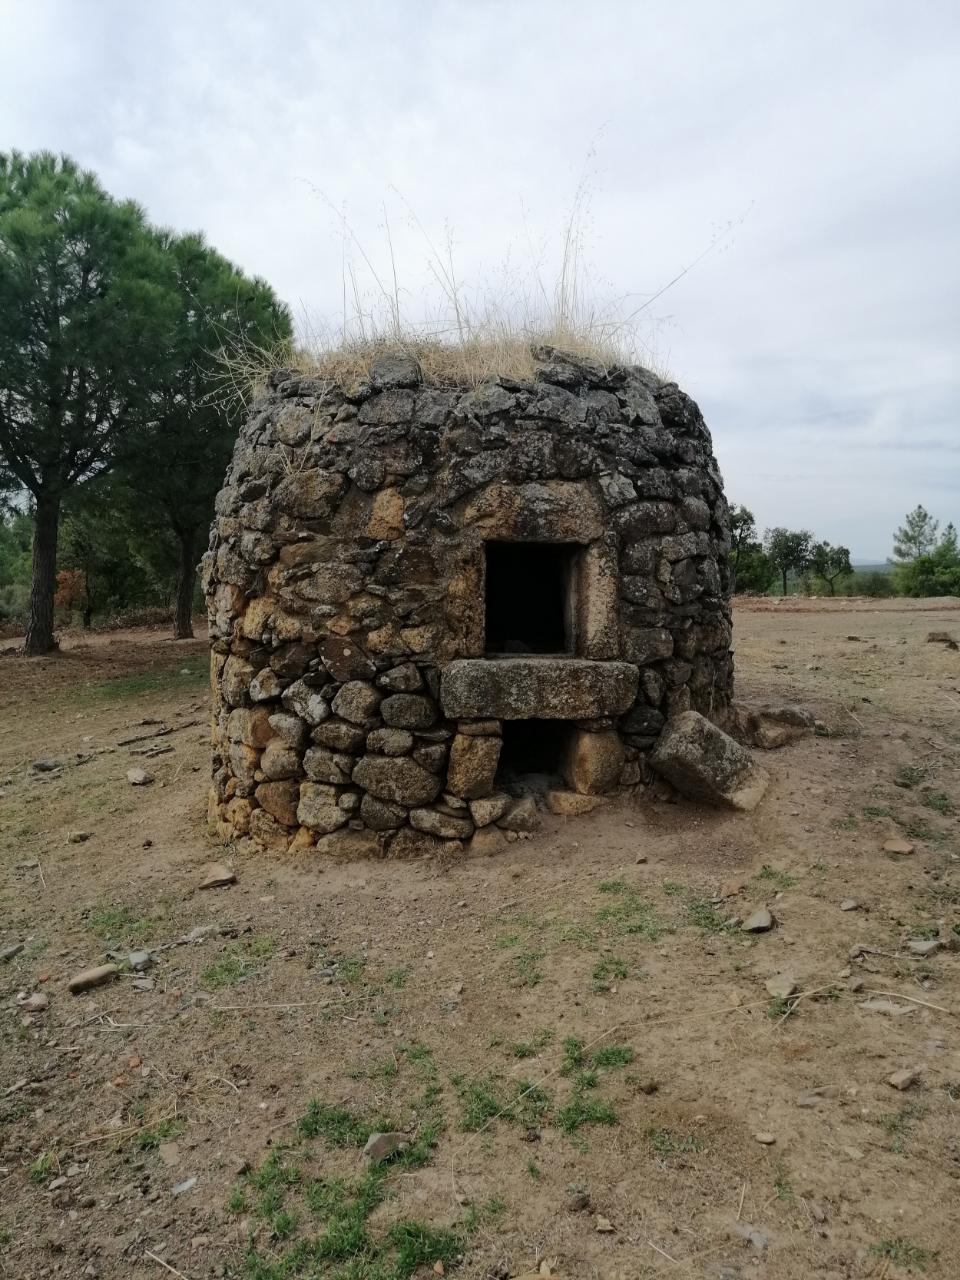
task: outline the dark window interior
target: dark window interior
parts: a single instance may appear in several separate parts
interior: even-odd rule
[[[502,722],[502,744],[497,779],[497,784],[509,789],[512,783],[522,783],[525,790],[540,783],[545,787],[555,786],[561,781],[563,755],[569,732],[569,724],[563,721],[529,719]]]
[[[574,556],[578,548],[576,544],[556,543],[486,542],[485,652],[489,654],[519,654],[523,653],[558,654],[572,652],[569,622]]]

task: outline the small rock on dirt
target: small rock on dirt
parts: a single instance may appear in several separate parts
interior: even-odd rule
[[[611,1233],[615,1231],[615,1227],[609,1219],[602,1215],[598,1214],[595,1219],[595,1223],[596,1231],[600,1233]]]
[[[19,1007],[23,1012],[30,1013],[37,1013],[45,1011],[49,1006],[49,999],[44,993],[33,993],[18,1001]]]
[[[171,1188],[171,1195],[176,1197],[186,1193],[193,1189],[197,1184],[198,1180],[196,1176],[192,1176],[177,1184]]]
[[[62,760],[55,758],[43,758],[37,760],[32,763],[31,768],[36,772],[43,773],[52,772],[62,767]]]
[[[154,990],[154,981],[151,977],[134,979],[131,984],[134,989],[140,992],[149,992]]]
[[[928,957],[937,953],[941,947],[941,942],[937,939],[910,939],[907,943],[907,948],[912,954],[924,957]]]
[[[915,1012],[914,1006],[909,1005],[902,1005],[888,999],[880,998],[873,998],[858,1003],[858,1007],[866,1011],[892,1016],[899,1016]]]
[[[765,1251],[769,1245],[769,1237],[763,1232],[748,1223],[735,1223],[733,1229],[736,1234],[743,1238],[746,1243],[759,1252]]]
[[[129,953],[127,957],[127,962],[131,970],[141,974],[153,966],[153,958],[150,952],[144,950],[140,950]]]
[[[797,985],[794,980],[784,975],[776,975],[766,981],[765,986],[767,991],[772,997],[785,1000],[797,991]]]
[[[776,1135],[767,1131],[758,1131],[753,1135],[756,1142],[762,1145],[774,1145],[776,1142]]]
[[[568,1212],[581,1212],[589,1209],[591,1204],[589,1195],[585,1192],[576,1192],[569,1197],[566,1203],[566,1208]]]
[[[898,838],[894,838],[884,842],[882,848],[885,853],[896,856],[906,856],[914,853],[915,849],[915,845],[908,841]]]
[[[774,919],[768,908],[764,907],[756,910],[744,920],[741,926],[741,931],[756,933],[769,931],[774,926]]]
[[[858,910],[860,906],[860,904],[858,900],[854,898],[848,898],[841,901],[840,906],[840,911],[847,912]]]
[[[409,1139],[406,1134],[399,1132],[377,1133],[370,1134],[363,1150],[363,1158],[373,1165],[378,1165],[384,1162],[399,1152],[406,1150],[409,1145]]]
[[[222,863],[210,863],[203,868],[201,881],[198,887],[202,889],[208,889],[226,886],[237,882],[237,877],[234,871]]]
[[[86,969],[82,971],[69,980],[68,987],[71,993],[78,994],[103,985],[111,981],[119,975],[119,967],[113,964],[106,964]]]
[[[78,831],[69,833],[67,838],[69,844],[78,844],[83,843],[91,838],[92,833],[85,831]]]
[[[127,771],[126,777],[129,784],[135,786],[143,786],[151,784],[154,780],[153,775],[142,769],[138,768],[134,768]]]
[[[6,962],[11,960],[23,951],[24,947],[24,943],[18,943],[7,946],[0,951],[0,962]]]
[[[900,1091],[905,1091],[918,1081],[919,1073],[916,1068],[905,1068],[892,1073],[887,1079],[887,1083],[894,1088]]]

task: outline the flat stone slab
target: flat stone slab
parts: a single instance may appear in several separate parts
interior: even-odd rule
[[[444,713],[448,718],[513,720],[530,718],[568,720],[623,714],[636,698],[639,678],[638,668],[630,663],[566,658],[522,658],[463,659],[452,662],[442,669],[440,699]]]

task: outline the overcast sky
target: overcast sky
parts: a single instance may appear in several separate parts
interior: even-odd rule
[[[657,357],[705,411],[731,500],[750,505],[760,526],[785,524],[849,546],[856,560],[884,559],[901,516],[920,501],[944,520],[960,518],[960,7],[955,1],[759,0],[502,0],[189,0],[0,0],[0,148],[63,150],[98,172],[112,194],[139,199],[156,222],[205,231],[213,244],[248,271],[264,276],[293,307],[337,322],[341,311],[342,241],[336,218],[319,193],[346,213],[354,233],[379,270],[388,270],[382,205],[386,201],[405,301],[415,309],[429,279],[428,252],[397,191],[437,241],[452,227],[457,270],[468,289],[493,277],[507,258],[522,275],[543,249],[549,278],[582,173],[590,193],[586,246],[597,298],[649,296],[720,237],[712,251],[650,309]]]

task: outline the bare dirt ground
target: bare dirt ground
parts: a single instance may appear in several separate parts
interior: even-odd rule
[[[548,819],[542,832],[495,857],[458,863],[324,863],[218,849],[206,831],[206,656],[203,642],[174,644],[151,632],[113,634],[46,660],[0,658],[0,947],[24,946],[0,965],[0,1276],[35,1277],[341,1277],[368,1280],[451,1274],[491,1280],[533,1272],[570,1278],[960,1276],[960,777],[960,653],[925,639],[929,630],[960,630],[959,602],[807,602],[737,608],[738,696],[801,703],[821,717],[824,733],[763,757],[774,782],[753,816],[710,812],[651,793],[574,820]],[[77,971],[146,947],[154,967],[75,997],[66,984]],[[371,1128],[400,1127],[411,1145],[384,1166],[365,1166],[360,1151]],[[214,857],[236,868],[237,884],[201,892],[201,868]],[[731,921],[766,903],[778,922],[768,934],[746,935]],[[799,998],[770,995],[765,984],[779,975],[796,984]],[[129,768],[146,768],[155,781],[136,788],[125,779]],[[887,1081],[902,1068],[918,1074],[902,1092]],[[915,850],[898,857],[882,849],[895,836]]]

